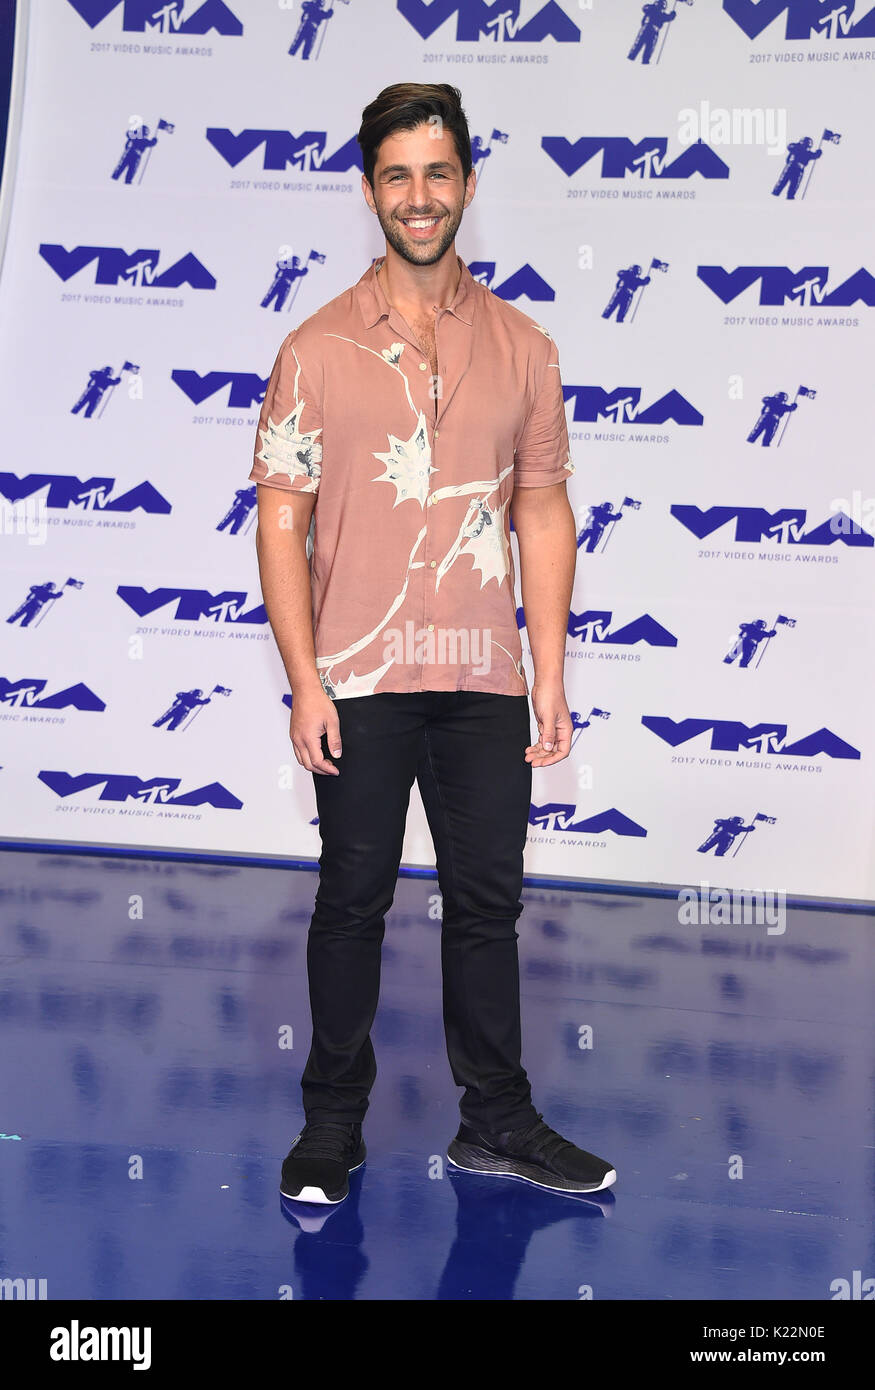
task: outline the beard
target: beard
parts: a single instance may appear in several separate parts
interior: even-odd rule
[[[456,208],[447,209],[440,206],[437,215],[443,220],[438,224],[436,238],[427,242],[419,242],[410,237],[402,223],[392,215],[386,215],[377,204],[378,221],[388,244],[409,264],[422,266],[434,264],[442,258],[454,239],[462,219],[463,208],[461,204]]]

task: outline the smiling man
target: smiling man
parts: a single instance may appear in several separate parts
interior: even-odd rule
[[[313,775],[323,853],[307,952],[313,1035],[302,1083],[306,1123],[283,1164],[280,1192],[296,1201],[339,1202],[348,1192],[348,1173],[365,1161],[362,1123],[377,1070],[370,1032],[378,1002],[381,946],[400,862],[411,787],[417,781],[433,838],[442,900],[443,1019],[450,1067],[460,1095],[461,1126],[447,1153],[458,1169],[516,1177],[562,1193],[599,1191],[616,1181],[611,1165],[555,1133],[535,1108],[521,1055],[517,932],[533,770],[567,758],[573,726],[563,688],[563,663],[576,553],[576,527],[565,489],[571,463],[557,350],[545,328],[477,283],[453,243],[475,189],[469,130],[456,87],[405,82],[385,89],[364,111],[358,138],[363,158],[362,192],[386,239],[385,253],[351,286],[290,332],[280,347],[264,394],[250,479],[258,484],[257,550],[265,605],[292,689],[291,740],[298,763]],[[510,516],[519,542],[521,592],[535,669],[529,692],[516,617]],[[530,743],[529,697],[539,732]]]

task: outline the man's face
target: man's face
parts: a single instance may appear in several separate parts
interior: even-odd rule
[[[454,240],[464,209],[473,197],[476,179],[473,171],[465,181],[452,133],[435,124],[424,124],[411,131],[397,131],[383,140],[378,149],[372,190],[363,175],[363,190],[369,206],[375,211],[388,244],[410,264],[426,266],[439,261]]]

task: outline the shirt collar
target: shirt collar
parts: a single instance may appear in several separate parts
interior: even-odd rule
[[[377,270],[383,263],[384,257],[375,260],[354,287],[366,327],[371,328],[383,317],[388,317],[392,307],[387,300]],[[457,256],[461,272],[455,296],[448,309],[457,318],[469,325],[473,324],[473,315],[476,291],[474,287],[476,283],[466,264]]]

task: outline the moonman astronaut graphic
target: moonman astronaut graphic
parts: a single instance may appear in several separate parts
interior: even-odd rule
[[[114,376],[111,367],[107,365],[101,369],[95,369],[89,373],[89,381],[76,403],[71,409],[71,413],[77,413],[85,406],[84,418],[90,418],[98,407],[106,390],[110,387],[119,384],[121,377]]]
[[[235,493],[235,500],[221,521],[216,528],[218,532],[230,527],[229,534],[236,535],[256,504],[256,485],[250,487],[238,489]]]
[[[14,613],[7,618],[6,622],[12,624],[20,619],[20,627],[29,626],[47,603],[63,595],[64,590],[56,586],[53,582],[49,582],[30,586],[27,598],[22,603]]]
[[[150,131],[148,125],[143,124],[127,131],[125,147],[117,165],[112,174],[112,179],[117,180],[124,172],[127,185],[132,182],[137,171],[143,154],[146,149],[157,144],[157,137],[150,137]]]
[[[285,305],[291,286],[296,279],[305,276],[308,272],[308,268],[301,265],[299,256],[284,257],[277,261],[275,275],[269,290],[261,302],[261,307],[267,308],[274,300],[274,311],[280,312]]]
[[[484,160],[490,156],[492,152],[491,148],[483,144],[482,136],[473,136],[471,143],[472,166],[476,169],[478,163]]]
[[[676,12],[666,12],[666,0],[654,0],[654,3],[644,4],[642,12],[642,24],[627,58],[634,61],[639,52],[643,52],[642,64],[650,64],[662,26],[676,19]]]
[[[585,551],[590,554],[596,550],[605,528],[608,524],[622,519],[622,512],[614,512],[611,502],[607,501],[589,508],[586,525],[579,533],[577,539],[578,549],[586,540]]]
[[[764,447],[768,447],[772,442],[781,420],[785,414],[794,411],[798,408],[797,403],[788,402],[787,392],[779,391],[773,395],[762,398],[763,408],[753,429],[747,437],[747,442],[754,443],[762,436],[761,442]]]
[[[591,718],[585,718],[579,711],[569,711],[572,723],[572,731],[578,731],[590,727],[591,723]]]
[[[323,8],[322,0],[304,0],[302,7],[302,18],[295,38],[289,50],[290,55],[295,56],[299,48],[303,47],[302,59],[309,59],[320,25],[331,17],[334,12],[332,8]]]
[[[195,707],[210,704],[210,697],[202,698],[203,692],[199,687],[188,691],[177,692],[173,703],[160,718],[153,722],[153,727],[159,728],[166,724],[168,731],[175,731]]]
[[[580,711],[569,711],[572,724],[572,736],[569,748],[573,749],[576,741],[583,730],[590,727],[594,718],[606,720],[610,718],[610,712],[598,707],[593,707],[585,718]]]
[[[765,620],[759,618],[751,623],[743,623],[739,625],[739,635],[730,651],[723,659],[724,663],[730,664],[738,657],[739,667],[747,667],[755,654],[760,643],[764,640],[772,638],[776,635],[776,629],[768,630]]]
[[[820,158],[824,151],[812,149],[812,138],[807,136],[798,141],[791,143],[787,146],[788,157],[772,191],[774,196],[780,196],[784,188],[788,189],[787,200],[794,199],[807,166],[812,161]]]
[[[617,283],[611,298],[601,316],[606,319],[610,317],[613,311],[617,310],[617,322],[623,322],[637,290],[650,283],[651,279],[649,275],[641,277],[641,265],[633,265],[617,272]]]
[[[728,818],[715,820],[713,833],[698,848],[698,852],[707,852],[715,846],[715,857],[723,857],[732,846],[739,834],[752,832],[756,827],[752,824],[745,825],[741,816],[736,815]]]

